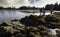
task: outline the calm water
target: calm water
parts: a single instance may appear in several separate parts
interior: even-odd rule
[[[20,12],[20,10],[0,10],[0,20],[3,20],[1,21],[5,20],[9,20],[16,19],[20,19],[26,16],[28,16],[32,14],[33,13],[28,13]]]
[[[32,14],[33,15],[38,15],[39,17],[40,13],[33,13],[35,14],[31,13],[20,12],[20,10],[0,10],[0,20],[9,20],[16,19],[20,19],[26,16],[28,16]],[[49,15],[49,13],[44,14],[47,15]],[[42,16],[42,13],[41,14]]]

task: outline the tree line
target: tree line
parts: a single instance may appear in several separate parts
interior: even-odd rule
[[[36,10],[41,8],[39,8],[34,6],[34,7],[27,6],[29,7],[25,6],[23,6],[18,9],[23,10],[33,10],[31,9]]]
[[[47,4],[45,7],[46,10],[52,10],[50,9],[56,10],[60,10],[60,3],[59,5],[57,1],[55,4]]]
[[[24,10],[31,10],[31,9],[35,10],[40,9],[35,7],[36,6],[32,7],[28,6],[29,7],[25,6],[22,6],[18,8],[12,7],[13,8],[9,7],[5,8],[1,6],[0,5],[0,9],[13,9],[11,10],[15,9]]]
[[[2,6],[0,6],[0,10],[5,9],[9,10],[13,10],[17,8],[13,7],[12,8],[10,7],[5,8]]]
[[[18,8],[12,7],[13,8],[9,7],[5,8],[1,6],[0,5],[0,9],[13,9],[11,10],[15,9],[24,10],[31,10],[31,9],[35,10],[39,9],[43,9],[44,8],[39,8],[34,6],[34,7],[27,6],[29,7],[25,6],[22,6]],[[60,10],[60,3],[59,5],[57,1],[55,4],[47,4],[44,9],[47,10],[52,10],[50,9],[55,10]]]

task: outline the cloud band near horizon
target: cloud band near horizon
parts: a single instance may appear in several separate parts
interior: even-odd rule
[[[9,7],[13,7],[11,6],[15,7],[26,6],[30,6],[41,7],[45,6],[47,4],[51,4],[52,3],[53,4],[57,2],[60,3],[60,0],[0,0],[0,6]]]

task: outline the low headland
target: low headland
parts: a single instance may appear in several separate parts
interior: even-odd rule
[[[15,20],[8,21],[4,21],[1,25],[0,23],[0,37],[52,37],[53,35],[51,35],[49,29],[53,29],[57,28],[60,29],[60,16],[54,16],[56,15],[51,16],[49,15],[43,16],[39,16],[29,15],[31,16],[27,16],[23,18],[22,18],[19,20],[15,19]],[[57,32],[57,36],[56,34],[55,36],[59,37],[60,35],[60,31],[55,31]]]

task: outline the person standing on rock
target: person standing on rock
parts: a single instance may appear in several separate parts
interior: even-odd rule
[[[53,9],[49,10],[51,11],[51,15],[53,15]]]
[[[45,8],[43,6],[42,10],[44,16],[45,14]]]

